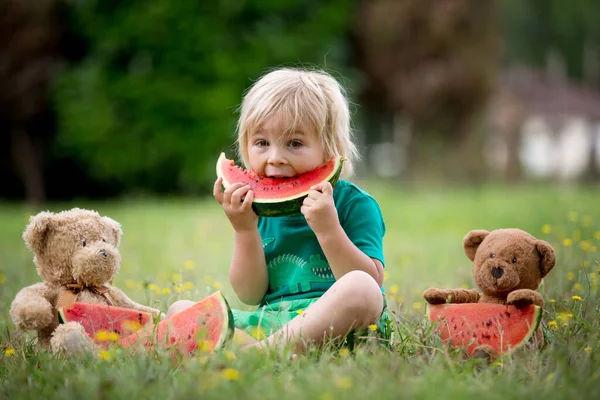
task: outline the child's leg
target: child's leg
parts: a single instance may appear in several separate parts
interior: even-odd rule
[[[297,351],[303,351],[303,341],[317,343],[322,343],[326,340],[343,336],[353,330],[366,328],[377,320],[383,310],[383,298],[380,287],[370,275],[362,271],[351,271],[335,282],[333,286],[305,311],[293,319],[280,330],[264,340],[247,347],[266,347],[290,341]]]
[[[239,329],[235,328],[233,342],[241,346],[244,346],[258,343],[258,341],[248,334],[243,331]],[[180,300],[173,303],[169,308],[165,317],[168,318],[179,312],[184,310],[190,307],[196,303],[190,300]]]

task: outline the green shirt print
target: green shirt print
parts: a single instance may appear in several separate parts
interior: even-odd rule
[[[315,235],[310,228],[302,214],[298,213],[290,216],[280,217],[259,217],[258,227],[263,243],[269,278],[269,287],[261,304],[274,303],[283,300],[290,300],[319,297],[333,285],[335,278]],[[379,205],[370,195],[349,181],[339,180],[334,190],[333,197],[341,226],[354,244],[367,255],[384,263],[382,243],[385,232],[385,226]]]

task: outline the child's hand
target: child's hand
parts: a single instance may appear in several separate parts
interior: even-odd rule
[[[309,226],[316,235],[326,233],[330,230],[335,230],[339,225],[339,221],[333,198],[333,188],[329,182],[324,182],[311,187],[308,195],[304,200],[301,208],[301,212],[305,217]]]
[[[213,192],[215,199],[219,202],[233,227],[236,232],[241,232],[256,229],[258,218],[252,209],[253,193],[249,186],[241,183],[235,183],[231,185],[223,192],[222,189],[222,178],[218,178],[215,183]]]

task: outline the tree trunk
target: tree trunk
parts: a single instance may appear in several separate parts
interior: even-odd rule
[[[20,176],[24,185],[26,201],[32,204],[42,204],[45,200],[45,195],[42,166],[43,164],[41,146],[40,142],[31,136],[27,129],[21,124],[12,128],[12,152],[13,163],[17,172]]]

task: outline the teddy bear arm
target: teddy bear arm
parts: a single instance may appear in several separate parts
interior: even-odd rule
[[[52,301],[56,298],[57,292],[56,288],[44,282],[40,282],[22,289],[18,292],[13,301],[9,312],[12,319],[17,328],[24,330],[41,330],[50,326],[54,321]]]
[[[161,314],[159,310],[151,307],[145,306],[136,302],[131,299],[121,290],[115,287],[111,287],[110,294],[114,301],[116,306],[132,309],[149,313],[155,318]]]
[[[476,289],[445,289],[429,288],[424,292],[423,296],[429,304],[458,303],[474,303],[478,302],[480,295]]]
[[[536,305],[543,308],[545,303],[542,296],[537,292],[533,290],[529,289],[519,289],[512,292],[507,296],[507,301],[505,302],[509,305],[512,305],[518,308],[522,308],[532,304]]]

